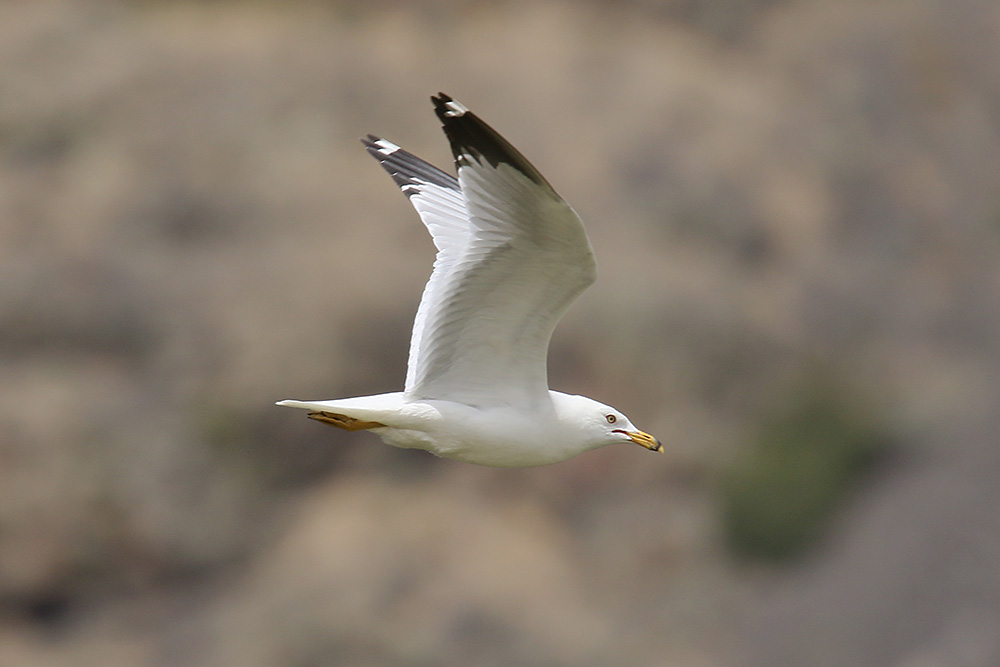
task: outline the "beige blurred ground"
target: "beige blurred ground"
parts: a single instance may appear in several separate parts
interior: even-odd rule
[[[898,665],[909,667],[1000,665],[1000,418],[996,413],[1000,373],[1000,5],[990,0],[758,2],[145,2],[14,0],[0,4],[0,665]],[[272,401],[394,391],[402,382],[410,322],[432,259],[432,245],[412,211],[355,139],[373,131],[445,167],[449,153],[426,98],[440,89],[462,99],[518,145],[583,216],[598,256],[600,278],[558,328],[551,353],[551,385],[613,403],[666,443],[665,457],[636,448],[601,450],[553,467],[508,472],[452,463],[322,427]],[[834,518],[801,557],[772,564],[737,558],[722,539],[721,481],[768,420],[816,386],[835,387],[892,444],[876,466],[840,498]]]

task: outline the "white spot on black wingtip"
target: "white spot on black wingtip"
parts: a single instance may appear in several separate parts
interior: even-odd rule
[[[461,117],[470,110],[460,103],[454,100],[447,100],[443,103],[446,108],[443,115],[450,117]]]
[[[377,145],[377,151],[384,156],[388,156],[401,149],[400,147],[389,141],[384,139],[378,139],[373,142],[376,147]]]

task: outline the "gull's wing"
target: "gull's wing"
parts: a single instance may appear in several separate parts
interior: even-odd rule
[[[551,332],[570,303],[596,279],[594,256],[579,218],[537,171],[517,150],[475,115],[443,93],[432,99],[452,148],[458,170],[458,180],[386,141],[370,137],[366,145],[407,195],[431,233],[439,252],[419,307],[412,335],[405,394],[408,399],[443,399],[479,406],[504,404],[530,408],[548,400],[546,357]]]

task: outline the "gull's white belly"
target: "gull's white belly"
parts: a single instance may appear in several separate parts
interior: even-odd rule
[[[554,413],[548,409],[528,413],[509,408],[494,408],[482,410],[458,404],[435,401],[404,406],[401,417],[393,426],[371,429],[387,443],[396,447],[424,449],[444,458],[497,467],[518,467],[542,465],[562,461],[579,453],[583,450],[570,433],[563,432]],[[405,413],[412,413],[416,419],[408,420]]]

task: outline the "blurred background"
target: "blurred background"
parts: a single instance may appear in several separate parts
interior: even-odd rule
[[[993,0],[376,1],[8,0],[0,3],[0,665],[416,665],[820,665],[983,666],[1000,664],[1000,5]],[[417,216],[356,139],[372,131],[448,169],[450,152],[427,99],[440,89],[463,101],[522,149],[585,219],[601,275],[556,330],[550,354],[550,385],[614,404],[666,444],[665,456],[636,447],[603,449],[555,466],[518,471],[483,468],[387,447],[371,434],[346,434],[272,405],[282,398],[329,398],[401,389],[412,320],[434,251]]]

